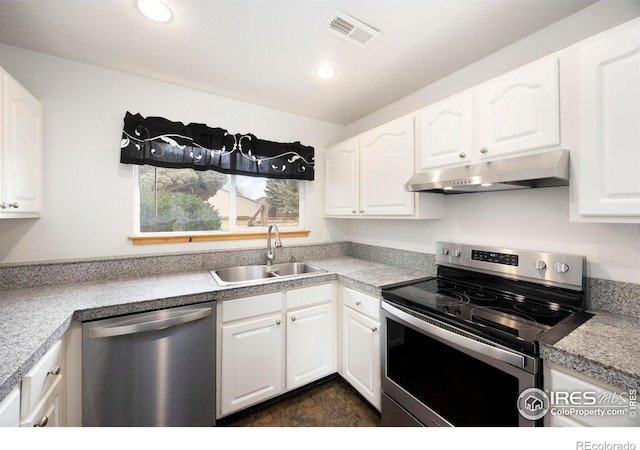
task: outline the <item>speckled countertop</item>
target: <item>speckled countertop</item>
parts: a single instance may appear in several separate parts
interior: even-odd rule
[[[640,319],[606,312],[598,312],[595,316],[553,345],[541,344],[541,354],[543,358],[601,381],[627,390],[634,389],[640,389]]]
[[[338,280],[343,284],[378,296],[383,286],[431,276],[431,271],[423,271],[346,256],[305,260],[327,270],[327,273],[311,275],[303,278],[273,281],[230,287],[220,287],[207,272],[155,276],[115,281],[101,281],[0,291],[0,402],[51,346],[69,327],[73,319],[82,321],[215,300],[220,301]],[[640,319],[608,313],[598,313],[593,318],[553,345],[542,344],[542,357],[595,378],[625,389],[638,388],[640,383]]]
[[[327,273],[310,275],[302,278],[273,282],[265,282],[229,287],[220,287],[213,279],[209,272],[148,277],[118,281],[105,281],[0,291],[0,401],[14,388],[19,381],[69,327],[73,320],[84,321],[126,314],[215,300],[219,301],[332,281],[338,279],[346,285],[378,295],[382,286],[428,276],[429,273],[396,266],[381,264],[350,257],[336,257],[305,261],[325,269]]]

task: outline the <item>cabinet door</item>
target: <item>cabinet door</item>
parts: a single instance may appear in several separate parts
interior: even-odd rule
[[[472,127],[472,115],[473,97],[470,92],[465,92],[427,107],[418,114],[419,142],[419,166],[420,170],[428,169],[434,167],[463,163],[472,160],[472,140],[473,136]]]
[[[335,372],[335,349],[333,304],[330,303],[287,313],[287,390],[293,389]]]
[[[361,135],[360,140],[360,209],[363,216],[389,215],[394,216],[413,215],[415,194],[405,191],[405,184],[414,173],[414,136],[413,117],[407,116]]]
[[[477,122],[479,155],[480,159],[491,158],[506,154],[546,147],[559,144],[559,88],[558,59],[550,58],[518,69],[483,85],[478,90],[478,118]]]
[[[20,418],[20,390],[16,388],[3,400],[0,403],[0,427],[18,427]]]
[[[345,306],[343,310],[343,377],[356,389],[375,407],[380,411],[381,405],[381,379],[379,323]]]
[[[58,378],[54,383],[50,389],[32,413],[23,420],[20,425],[22,427],[60,427],[64,426],[63,418],[62,405],[63,386],[62,379]]]
[[[579,65],[580,81],[579,145],[580,159],[579,213],[586,216],[640,216],[640,134],[638,130],[640,123],[640,21],[631,26],[607,34],[603,37],[581,48]]]
[[[228,325],[223,325],[221,335],[222,342],[221,351],[221,414],[225,415],[280,394],[283,390],[283,383],[284,325],[282,321],[282,315],[278,314],[258,319],[248,320]]]
[[[5,202],[18,205],[0,211],[11,213],[28,213],[41,212],[42,172],[42,106],[35,98],[10,76],[5,76],[4,115],[4,139],[2,182],[4,189],[2,197]]]
[[[358,214],[359,208],[359,189],[358,166],[358,138],[354,138],[334,146],[327,149],[325,155],[325,214],[329,216],[353,216]]]

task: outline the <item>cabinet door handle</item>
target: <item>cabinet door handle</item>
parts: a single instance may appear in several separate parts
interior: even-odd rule
[[[466,153],[462,152],[460,152],[459,157],[462,159],[466,157]]]
[[[374,327],[370,330],[374,333],[378,331],[378,328],[376,327]]]
[[[281,320],[276,320],[276,325],[280,325],[281,324]]]
[[[360,306],[361,305],[361,301],[356,301],[356,306]]]
[[[356,209],[352,210],[352,214],[356,214],[358,212],[355,210]]]
[[[296,319],[295,315],[294,317],[293,315],[291,318],[292,321],[295,321]]]
[[[41,420],[34,422],[33,427],[45,427],[48,425],[49,417],[45,415]]]
[[[47,375],[59,375],[61,371],[61,370],[60,366],[56,366],[47,372]]]
[[[480,153],[484,154],[488,153],[488,149],[486,147],[482,147],[480,150]]]

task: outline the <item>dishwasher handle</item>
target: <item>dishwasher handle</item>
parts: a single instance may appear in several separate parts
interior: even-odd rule
[[[120,336],[145,332],[163,330],[168,328],[206,318],[212,315],[212,308],[202,308],[197,310],[158,319],[140,322],[128,323],[124,325],[106,326],[89,330],[88,337],[92,339]],[[124,322],[128,322],[132,319],[125,319]]]

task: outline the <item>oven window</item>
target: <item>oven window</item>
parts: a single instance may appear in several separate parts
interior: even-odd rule
[[[455,426],[519,426],[519,417],[516,404],[519,393],[519,379],[447,345],[392,320],[387,319],[387,349],[387,377]]]

